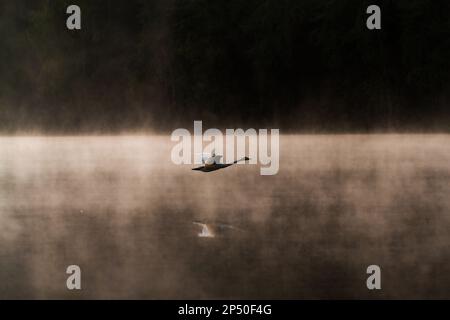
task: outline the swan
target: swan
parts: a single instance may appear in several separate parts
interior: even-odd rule
[[[220,163],[222,156],[220,155],[216,155],[215,153],[215,149],[213,149],[210,155],[202,155],[202,162],[204,165],[200,167],[194,168],[192,170],[200,171],[205,172],[209,172],[214,171],[228,167],[241,161],[247,161],[251,159],[247,157],[244,157],[231,163],[227,164]]]

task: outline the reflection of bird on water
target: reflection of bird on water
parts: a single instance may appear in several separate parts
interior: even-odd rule
[[[231,231],[242,231],[242,230],[233,226],[225,224],[217,223],[204,223],[195,221],[192,223],[201,227],[201,232],[197,234],[199,238],[200,237],[208,237],[210,238],[218,236],[224,236],[230,232]]]
[[[201,226],[201,233],[198,234],[199,237],[214,237],[214,235],[211,231],[206,224],[201,223],[197,222],[192,222],[195,224]]]

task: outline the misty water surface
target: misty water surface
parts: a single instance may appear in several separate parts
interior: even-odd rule
[[[0,137],[0,298],[356,298],[450,298],[450,135],[301,135],[281,137],[280,172],[274,176],[260,176],[259,165],[241,165],[210,173],[192,171],[190,165],[176,166],[169,160],[173,144],[167,136],[61,137]],[[198,237],[199,229],[192,221],[229,225],[237,228],[213,238]],[[382,268],[382,291],[366,290],[366,267],[373,263]],[[82,270],[82,291],[66,290],[66,266],[78,264]]]

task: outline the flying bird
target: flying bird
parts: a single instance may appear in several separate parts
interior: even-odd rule
[[[238,160],[236,160],[232,163],[226,164],[224,164],[220,162],[222,157],[221,155],[217,155],[215,154],[215,150],[213,148],[211,155],[209,156],[202,155],[202,160],[203,166],[191,169],[193,170],[205,172],[209,172],[214,171],[228,167],[241,161],[247,161],[251,159],[247,157],[244,157]]]

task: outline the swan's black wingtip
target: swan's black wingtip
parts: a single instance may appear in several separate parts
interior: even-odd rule
[[[249,157],[245,157],[244,160],[247,161],[251,159]]]

